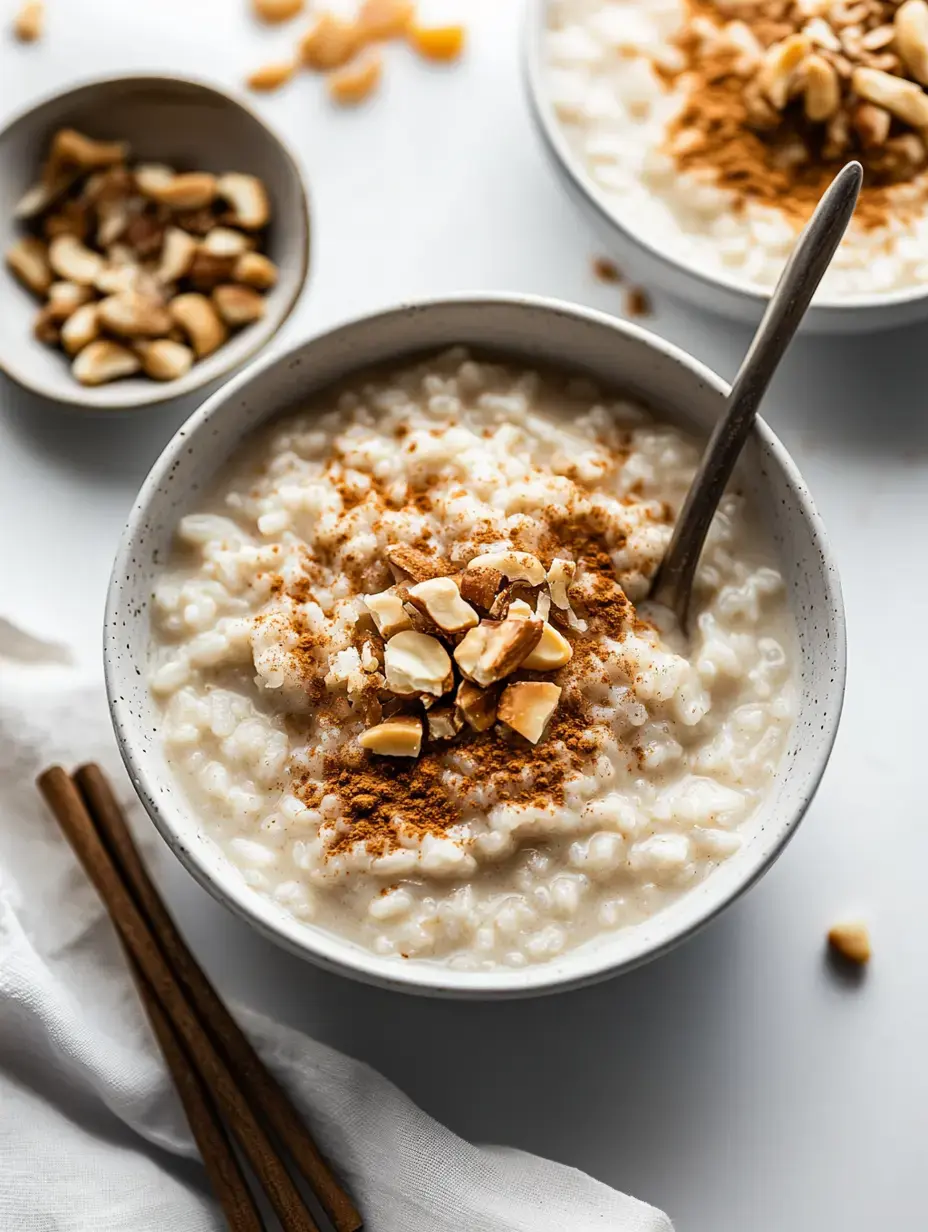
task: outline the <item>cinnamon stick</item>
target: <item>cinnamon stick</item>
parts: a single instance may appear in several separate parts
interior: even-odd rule
[[[103,772],[94,763],[79,767],[73,777],[119,865],[136,901],[150,923],[167,960],[216,1045],[238,1077],[249,1099],[258,1107],[291,1156],[338,1232],[360,1232],[363,1220],[316,1145],[283,1089],[274,1079],[188,949],[142,861],[118,803]]]
[[[224,1214],[231,1232],[265,1232],[265,1227],[237,1158],[217,1112],[201,1079],[189,1060],[172,1026],[134,959],[129,955],[129,961],[140,996],[176,1088],[214,1193]]]
[[[266,1193],[273,1210],[287,1232],[320,1232],[296,1187],[228,1067],[188,1003],[154,937],[103,842],[75,784],[61,767],[55,766],[38,777],[38,785],[67,838],[105,904],[116,927],[216,1101]]]

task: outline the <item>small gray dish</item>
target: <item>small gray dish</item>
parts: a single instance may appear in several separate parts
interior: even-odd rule
[[[129,141],[132,160],[168,163],[179,170],[234,171],[254,174],[264,182],[271,200],[272,220],[267,232],[267,253],[280,269],[279,283],[268,293],[265,317],[233,335],[228,342],[175,381],[163,383],[141,376],[85,388],[72,377],[66,356],[34,338],[33,326],[40,304],[7,270],[3,269],[5,309],[0,337],[0,370],[17,383],[46,398],[81,410],[120,411],[160,403],[189,393],[233,372],[274,337],[293,309],[308,276],[310,236],[309,205],[299,165],[282,140],[246,105],[215,87],[193,80],[153,74],[92,80],[45,99],[14,119],[0,135],[0,248],[4,253],[23,231],[13,214],[18,200],[37,179],[53,133],[61,127],[73,127],[96,139]]]

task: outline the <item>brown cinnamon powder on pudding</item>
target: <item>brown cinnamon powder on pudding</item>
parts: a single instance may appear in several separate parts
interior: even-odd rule
[[[928,157],[922,133],[856,95],[849,84],[856,67],[892,75],[899,83],[910,84],[906,71],[892,48],[892,21],[898,5],[891,0],[861,0],[855,5],[824,1],[812,30],[830,45],[821,47],[813,37],[808,55],[833,66],[841,94],[837,109],[828,122],[809,122],[804,104],[802,65],[794,71],[785,104],[778,110],[764,92],[764,60],[756,64],[737,46],[707,39],[707,31],[736,23],[763,55],[792,37],[805,35],[814,7],[800,0],[776,0],[715,3],[711,0],[687,0],[687,16],[675,42],[683,56],[683,68],[674,71],[655,63],[655,70],[669,85],[686,90],[687,101],[668,129],[667,149],[680,171],[705,173],[710,181],[733,193],[736,210],[751,200],[776,209],[800,227],[838,170],[851,156],[861,161],[866,176],[855,217],[864,228],[884,226],[890,215],[913,216],[923,210],[928,192],[922,173]],[[908,180],[910,188],[904,194],[893,190]]]

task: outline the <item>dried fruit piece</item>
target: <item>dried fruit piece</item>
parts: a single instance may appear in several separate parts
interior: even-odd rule
[[[330,12],[323,11],[301,39],[299,45],[300,56],[305,66],[317,71],[325,71],[339,68],[350,60],[360,46],[360,31],[354,22],[345,20]]]
[[[59,130],[54,136],[50,148],[50,164],[56,167],[69,165],[85,171],[109,167],[122,163],[129,154],[129,143],[123,141],[99,142],[74,129],[67,128]]]
[[[225,284],[216,287],[212,293],[213,302],[223,321],[231,327],[241,327],[260,319],[266,311],[266,301],[258,292],[250,288],[232,284]]]
[[[44,0],[25,0],[14,19],[13,28],[14,36],[21,42],[34,42],[41,38],[44,31],[45,13]]]
[[[840,83],[836,72],[832,65],[820,55],[809,55],[804,64],[804,106],[805,114],[809,121],[815,123],[825,122],[837,112],[841,97]]]
[[[159,300],[135,291],[129,291],[104,298],[98,305],[98,315],[101,326],[107,331],[126,338],[155,337],[167,334],[173,326],[172,316]]]
[[[928,85],[928,3],[924,0],[906,0],[895,12],[893,24],[896,48],[911,76],[921,84]]]
[[[392,692],[403,695],[424,693],[439,697],[453,685],[453,674],[451,661],[445,649],[435,637],[412,630],[395,634],[386,644],[384,654],[385,673],[387,686]]]
[[[429,617],[444,633],[457,633],[476,626],[479,622],[478,615],[470,605],[464,601],[454,580],[449,577],[440,577],[422,581],[408,589],[408,600],[420,611]]]
[[[406,31],[414,15],[414,5],[411,0],[364,0],[358,15],[357,24],[363,38],[371,40],[386,40],[402,36]]]
[[[104,258],[71,235],[59,235],[49,244],[48,259],[53,270],[64,280],[87,286],[93,285],[104,267]]]
[[[427,553],[419,549],[403,545],[391,545],[386,550],[386,556],[390,563],[406,577],[418,582],[437,577],[450,575],[454,572],[453,568],[440,556]]]
[[[96,303],[87,303],[73,312],[62,326],[60,340],[65,351],[70,355],[77,355],[100,335],[100,325]]]
[[[409,41],[418,54],[430,60],[446,62],[458,58],[463,50],[465,39],[465,30],[463,26],[453,25],[438,27],[423,27],[412,23],[408,30]]]
[[[260,92],[271,92],[279,89],[290,81],[296,72],[296,65],[293,60],[265,64],[252,72],[246,79],[246,84],[250,89]]]
[[[148,377],[160,381],[170,381],[178,379],[186,374],[192,366],[195,358],[192,350],[183,344],[168,338],[160,338],[155,340],[137,342],[134,348],[141,361],[143,370]]]
[[[260,20],[269,24],[278,24],[291,20],[300,14],[305,6],[305,0],[252,0],[252,6],[255,16]]]
[[[540,641],[543,629],[542,622],[531,619],[508,619],[502,622],[484,620],[476,628],[470,629],[455,649],[454,657],[462,673],[466,678],[483,687],[491,685],[517,669]]]
[[[77,356],[72,365],[72,373],[81,384],[95,386],[117,379],[133,375],[139,371],[141,366],[139,358],[129,349],[112,341],[101,339],[90,343]]]
[[[52,273],[48,259],[48,251],[44,242],[34,237],[25,237],[18,240],[7,250],[6,261],[9,268],[26,287],[37,295],[44,295],[52,282]]]
[[[491,568],[470,566],[463,573],[460,580],[460,592],[465,601],[489,613],[503,584],[502,574]]]
[[[136,172],[136,181],[141,191],[158,203],[174,210],[195,210],[209,205],[216,199],[218,188],[216,177],[207,172],[191,172],[172,175],[171,179],[163,179],[150,174],[142,178]]]
[[[198,247],[196,240],[185,231],[178,227],[170,226],[165,230],[161,253],[160,263],[155,273],[156,279],[162,283],[172,283],[177,281],[188,273],[193,263]]]
[[[854,69],[851,80],[852,89],[862,98],[884,108],[899,120],[917,129],[928,128],[928,95],[915,83],[876,69],[859,67]]]
[[[427,714],[428,734],[432,740],[446,740],[451,739],[458,734],[463,726],[464,720],[456,708],[452,706],[446,707],[436,707],[429,710]]]
[[[359,56],[343,67],[330,73],[327,78],[327,86],[330,97],[336,102],[342,105],[356,105],[368,97],[378,84],[382,73],[382,57],[378,51],[370,49]]]
[[[217,180],[217,191],[219,196],[228,203],[232,215],[229,221],[234,225],[249,230],[260,229],[267,225],[271,217],[270,203],[263,183],[257,176],[241,173],[226,173]]]
[[[562,690],[550,682],[518,682],[508,685],[503,691],[498,710],[498,719],[533,743],[537,744],[557,706]]]
[[[492,686],[488,688],[481,688],[470,681],[465,680],[459,685],[455,699],[455,704],[463,720],[475,731],[482,732],[489,730],[496,722],[500,692],[500,686]]]
[[[398,633],[411,628],[411,621],[405,610],[401,597],[393,592],[387,591],[376,594],[364,596],[364,602],[373,619],[378,631],[386,641]]]
[[[209,299],[199,293],[187,293],[174,298],[167,307],[175,324],[186,334],[193,346],[197,358],[203,358],[210,354],[227,340],[228,331]]]
[[[573,652],[571,645],[561,633],[549,624],[545,623],[539,643],[524,660],[521,665],[523,669],[538,671],[552,671],[560,669],[571,659]]]
[[[480,554],[468,563],[466,573],[473,569],[493,569],[510,581],[524,581],[533,586],[542,585],[545,580],[545,570],[540,561],[530,553],[511,550]]]
[[[828,941],[833,951],[849,962],[859,965],[867,964],[871,956],[871,946],[867,926],[861,922],[845,922],[834,925],[828,932]]]
[[[382,756],[407,757],[416,757],[420,754],[422,739],[422,724],[419,718],[412,716],[396,716],[368,729],[359,738],[359,744],[365,749]]]
[[[276,284],[278,277],[278,270],[276,264],[263,254],[252,252],[246,252],[237,260],[232,272],[233,281],[254,287],[260,290],[266,290],[271,288]]]

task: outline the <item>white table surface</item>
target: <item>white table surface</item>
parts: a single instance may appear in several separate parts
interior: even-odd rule
[[[924,1227],[928,1012],[925,966],[928,850],[922,688],[928,668],[919,648],[928,619],[924,540],[928,530],[928,332],[914,330],[854,340],[801,340],[790,354],[765,410],[805,474],[828,526],[842,569],[849,620],[850,668],[844,720],[823,786],[795,841],[760,886],[695,941],[642,971],[596,988],[536,1002],[476,1005],[419,1000],[369,989],[317,971],[258,938],[207,896],[169,857],[162,861],[172,903],[198,952],[223,989],[379,1067],[433,1114],[472,1139],[513,1144],[566,1161],[668,1210],[681,1232],[855,1232]],[[589,268],[598,247],[554,180],[530,126],[518,71],[519,0],[446,0],[445,12],[466,12],[472,35],[467,60],[450,70],[430,68],[393,48],[382,91],[373,104],[351,114],[329,108],[318,80],[305,77],[256,105],[290,138],[308,170],[315,213],[314,267],[306,296],[278,346],[348,316],[402,297],[470,289],[513,290],[557,295],[622,314],[622,290],[596,283]],[[0,611],[39,633],[73,642],[83,666],[95,667],[109,564],[127,509],[150,463],[193,404],[101,420],[71,414],[0,385]],[[245,72],[289,45],[293,31],[257,29],[246,16],[246,0],[49,0],[48,36],[37,46],[0,45],[0,120],[52,89],[92,74],[133,69],[176,70],[236,86]],[[737,327],[660,300],[651,326],[730,377],[747,339]],[[864,983],[854,987],[835,978],[822,959],[826,926],[850,912],[871,921],[876,956]]]

